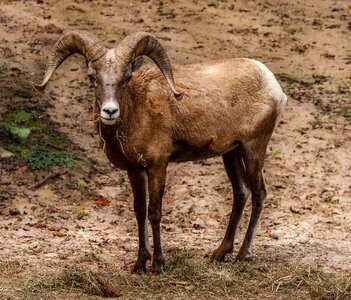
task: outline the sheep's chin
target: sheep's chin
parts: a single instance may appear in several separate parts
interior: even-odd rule
[[[107,119],[101,118],[101,122],[105,125],[113,125],[117,122],[117,118],[115,119]]]

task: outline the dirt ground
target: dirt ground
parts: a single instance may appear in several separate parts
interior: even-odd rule
[[[351,10],[350,1],[262,1],[174,1],[170,0],[116,1],[53,0],[17,1],[1,0],[0,7],[0,147],[12,151],[16,143],[8,132],[6,116],[22,109],[33,113],[41,126],[58,133],[64,147],[76,153],[81,157],[67,173],[61,166],[50,170],[34,170],[19,154],[0,159],[0,299],[98,299],[102,296],[83,288],[83,281],[94,285],[95,280],[78,280],[66,284],[58,283],[69,270],[84,274],[100,274],[120,290],[122,299],[337,299],[328,286],[323,294],[313,294],[304,284],[281,288],[292,273],[279,277],[283,270],[297,266],[307,270],[317,270],[333,281],[351,275]],[[88,30],[99,36],[107,47],[115,47],[124,36],[135,31],[148,31],[161,40],[173,63],[190,63],[229,57],[250,57],[264,62],[276,75],[289,98],[287,107],[276,128],[269,145],[265,166],[265,174],[269,191],[253,248],[253,258],[243,265],[235,263],[234,258],[245,232],[250,210],[249,204],[241,224],[233,255],[223,264],[208,264],[208,256],[219,244],[224,234],[232,203],[231,188],[220,158],[203,161],[170,165],[164,202],[162,226],[163,245],[168,266],[160,278],[149,274],[131,275],[130,271],[137,254],[137,229],[132,206],[132,197],[126,173],[113,168],[98,148],[98,140],[93,128],[91,111],[93,95],[89,87],[84,61],[79,55],[68,59],[53,77],[43,95],[36,94],[30,89],[29,81],[39,82],[44,71],[46,58],[53,44],[63,32],[72,29]],[[177,273],[185,264],[189,267],[186,272],[199,267],[196,280]],[[55,172],[63,172],[35,189],[32,185]],[[110,201],[109,205],[98,205],[92,200],[102,196]],[[350,284],[338,294],[339,299],[347,299],[346,292],[350,293]],[[226,284],[215,290],[218,278]],[[201,273],[215,274],[205,279]],[[244,273],[254,267],[254,274]],[[31,136],[27,143],[35,144]]]

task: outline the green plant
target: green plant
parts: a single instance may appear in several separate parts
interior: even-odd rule
[[[351,122],[351,107],[348,107],[343,110],[343,115],[346,120],[350,122]]]
[[[89,213],[83,210],[79,212],[77,216],[77,219],[80,220],[84,219],[85,216],[86,218],[89,214]]]
[[[279,149],[272,149],[271,152],[272,156],[273,155],[281,154],[283,152]]]
[[[213,7],[217,8],[219,4],[218,1],[213,1],[209,3],[208,6],[209,7]]]
[[[6,127],[12,137],[21,143],[24,144],[27,140],[32,131],[40,128],[41,126],[34,118],[34,114],[23,109],[22,109],[10,114],[4,115],[4,120],[7,122]]]
[[[288,83],[287,86],[289,90],[291,90],[295,89],[295,84],[293,83]]]
[[[294,28],[290,28],[288,31],[289,34],[294,35],[295,34],[297,30]]]
[[[18,110],[20,111],[16,111],[12,116],[12,119],[17,123],[22,123],[27,122],[33,118],[33,114],[24,110]]]
[[[60,166],[68,168],[72,168],[75,160],[79,158],[74,153],[68,150],[61,148],[64,142],[59,134],[53,130],[42,125],[35,114],[24,109],[21,109],[12,113],[2,115],[5,122],[5,128],[18,143],[13,143],[7,147],[12,150],[27,161],[33,169],[50,169],[55,166]],[[30,138],[28,137],[35,131]]]
[[[8,151],[12,152],[13,153],[20,154],[22,150],[22,149],[20,145],[8,145],[7,147]]]
[[[266,184],[267,188],[269,191],[273,191],[276,190],[276,189],[272,181],[268,180],[266,180]]]
[[[43,134],[47,137],[51,144],[53,144],[57,146],[60,145],[62,145],[63,141],[58,133],[53,130],[50,128],[44,128],[41,130]]]
[[[25,143],[29,136],[31,132],[32,131],[28,128],[24,127],[18,127],[11,124],[6,125],[7,129],[13,137],[21,143]]]
[[[315,116],[315,121],[317,124],[321,124],[327,122],[329,120],[329,116],[320,114],[319,114]]]
[[[30,164],[32,168],[37,169],[50,169],[54,166],[60,166],[68,168],[72,168],[75,160],[77,159],[77,156],[72,152],[68,150],[60,150],[52,148],[45,140],[39,146],[31,148],[22,155],[25,160]]]

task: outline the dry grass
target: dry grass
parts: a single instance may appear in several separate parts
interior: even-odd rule
[[[351,299],[351,287],[350,274],[333,274],[307,266],[290,263],[289,258],[272,255],[263,259],[254,259],[250,262],[234,263],[232,259],[224,263],[209,263],[205,260],[201,260],[190,257],[186,253],[177,251],[169,257],[168,266],[163,275],[156,276],[149,273],[143,274],[130,274],[124,271],[118,272],[114,269],[104,269],[97,272],[79,265],[67,265],[54,273],[36,274],[27,274],[25,278],[18,278],[18,272],[7,272],[9,276],[13,276],[12,286],[7,286],[0,288],[0,299],[101,299],[105,297],[113,297],[112,293],[107,293],[104,284],[108,284],[121,289],[122,293],[121,299],[314,299],[318,300],[327,299],[335,299],[342,300]]]
[[[48,278],[46,275],[44,278],[34,278],[27,282],[26,294],[27,292],[33,300],[35,296],[48,292],[46,291],[67,290],[71,292],[77,292],[81,294],[105,296],[105,294],[101,284],[100,285],[101,280],[99,274],[96,273],[88,269],[81,268],[77,266],[70,266],[68,265],[63,268],[60,274]]]

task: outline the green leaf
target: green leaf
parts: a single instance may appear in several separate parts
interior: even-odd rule
[[[23,128],[14,126],[8,123],[7,128],[13,137],[19,141],[19,142],[24,143],[28,138],[31,132],[32,131],[28,128]]]
[[[32,148],[22,155],[25,160],[27,160],[33,169],[50,169],[54,166],[60,166],[72,169],[75,160],[77,159],[76,155],[68,150],[59,150],[48,147],[47,143],[43,142],[42,144],[37,147]]]
[[[20,110],[13,114],[13,119],[16,123],[20,123],[27,122],[33,118],[33,114],[24,110]]]

